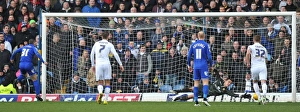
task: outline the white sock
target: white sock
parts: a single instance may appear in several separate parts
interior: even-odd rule
[[[251,85],[251,80],[246,80],[246,82],[245,93],[251,92],[252,90],[251,89],[252,83]]]
[[[99,94],[102,93],[103,93],[103,86],[102,85],[98,85],[97,89],[98,89]]]
[[[263,85],[262,83],[262,86],[263,96],[266,97],[267,90],[267,86],[265,82]]]
[[[253,83],[253,86],[254,90],[258,97],[259,100],[260,98],[260,93],[258,83]]]
[[[110,90],[110,86],[106,86],[104,91],[105,93],[105,100],[107,101],[109,96]]]

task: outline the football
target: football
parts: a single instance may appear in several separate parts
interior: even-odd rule
[[[256,100],[258,100],[258,96],[255,92],[253,95],[253,99]]]

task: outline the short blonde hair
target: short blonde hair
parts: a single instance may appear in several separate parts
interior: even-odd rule
[[[205,39],[205,35],[203,31],[199,31],[198,34],[198,38],[201,39]]]

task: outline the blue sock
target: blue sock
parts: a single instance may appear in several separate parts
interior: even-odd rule
[[[198,102],[198,87],[194,87],[193,89],[194,97],[194,101],[197,102]]]
[[[40,95],[40,91],[41,87],[40,89],[40,84],[39,80],[35,80],[37,81],[34,81],[34,86],[36,94],[36,95]]]
[[[207,98],[208,92],[209,92],[209,88],[208,85],[203,85],[203,98]]]

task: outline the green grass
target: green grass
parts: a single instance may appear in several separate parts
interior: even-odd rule
[[[107,105],[100,105],[95,102],[12,102],[8,103],[0,103],[0,112],[300,112],[300,103],[268,103],[265,105],[257,105],[257,103],[247,103],[243,102],[243,103],[219,102],[211,102],[212,107],[207,107],[202,104],[200,107],[194,107],[192,102],[111,102]]]

